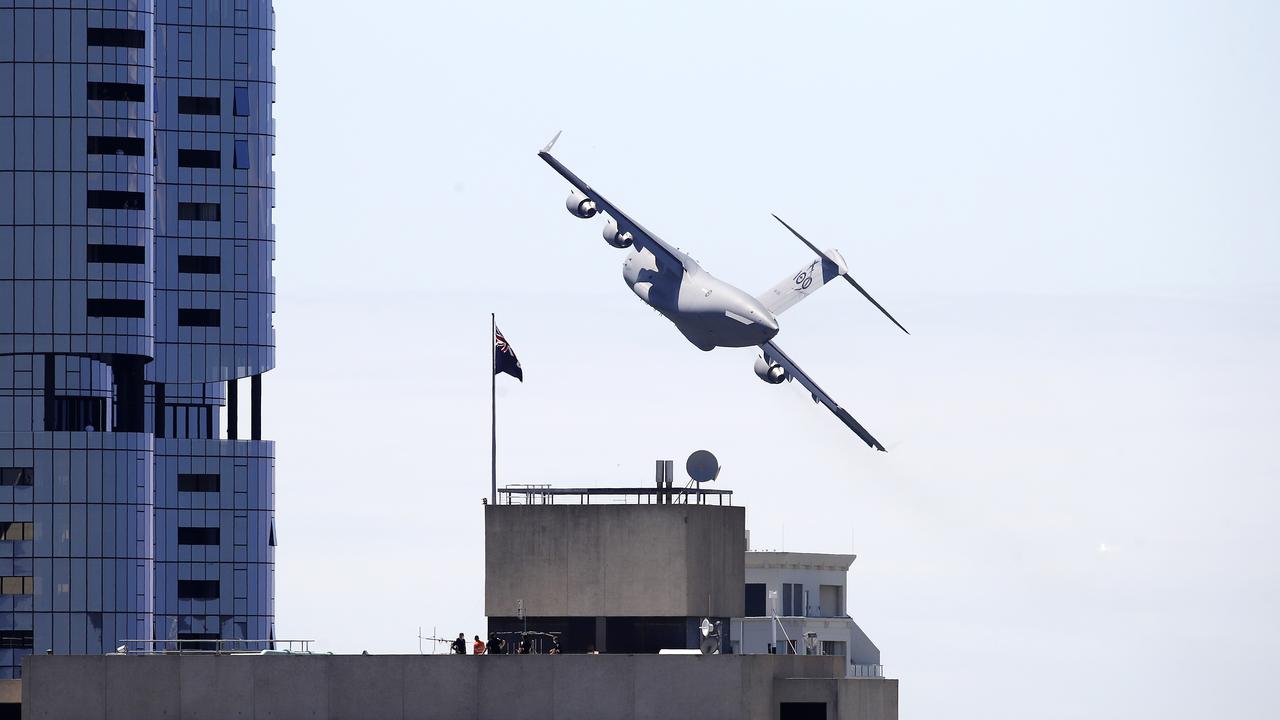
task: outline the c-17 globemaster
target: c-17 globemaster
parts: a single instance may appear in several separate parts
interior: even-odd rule
[[[615,249],[633,248],[624,263],[623,275],[627,285],[645,302],[671,321],[692,344],[706,352],[718,347],[760,347],[762,353],[755,362],[754,371],[765,383],[776,384],[795,379],[871,447],[884,452],[885,447],[799,368],[773,341],[779,330],[777,316],[838,276],[846,279],[900,329],[907,331],[849,275],[844,260],[835,249],[821,251],[774,214],[776,219],[818,256],[813,261],[756,297],[712,276],[683,252],[661,240],[608,201],[549,153],[559,136],[559,132],[538,155],[574,187],[565,204],[570,213],[580,218],[591,218],[599,214],[606,216],[603,237]]]

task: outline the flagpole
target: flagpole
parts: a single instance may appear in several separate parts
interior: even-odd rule
[[[491,504],[497,505],[496,494],[497,483],[496,478],[496,344],[496,321],[495,314],[491,312],[491,330],[489,346],[491,361],[491,500]]]

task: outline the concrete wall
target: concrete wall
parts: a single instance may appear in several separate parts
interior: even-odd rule
[[[832,720],[897,720],[897,683],[893,680],[844,680],[838,658],[790,656],[535,655],[531,656],[36,656],[27,657],[23,669],[23,718],[255,718],[333,720],[341,718],[437,718],[455,720],[490,718],[586,718],[630,720],[683,718],[768,720],[777,717],[780,701],[826,701]]]
[[[524,599],[526,615],[553,617],[656,616],[685,617],[695,616],[734,617],[744,613],[745,516],[742,507],[681,505],[556,505],[526,506],[490,505],[485,508],[486,535],[485,612],[490,617],[515,616],[516,599]]]

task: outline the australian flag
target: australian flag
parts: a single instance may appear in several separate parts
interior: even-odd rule
[[[501,332],[495,326],[494,349],[494,361],[493,366],[495,375],[504,372],[523,382],[523,375],[521,365],[514,352]]]

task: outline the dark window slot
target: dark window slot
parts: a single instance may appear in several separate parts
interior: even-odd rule
[[[91,100],[145,102],[145,86],[141,84],[106,82],[91,82],[87,82],[87,98]]]
[[[764,583],[747,583],[745,586],[745,617],[763,617],[767,615],[766,604],[766,587]]]
[[[87,28],[87,45],[92,46],[125,47],[130,48],[145,48],[145,32],[141,30],[131,29],[99,28]]]
[[[87,140],[87,153],[92,154],[141,156],[145,155],[145,141],[141,138],[106,136],[89,136]]]
[[[178,543],[181,545],[218,545],[220,542],[220,528],[216,527],[178,527]]]
[[[141,192],[130,191],[88,190],[87,195],[87,207],[91,209],[145,210],[145,194]]]
[[[85,304],[88,316],[97,317],[145,318],[145,302],[141,300],[107,299],[88,299]]]
[[[183,599],[193,599],[204,600],[217,599],[219,595],[219,580],[178,580],[178,598]]]
[[[90,244],[87,247],[87,261],[93,263],[145,264],[145,246]]]
[[[180,273],[202,274],[216,274],[220,273],[220,256],[202,256],[180,255],[178,258],[178,267]]]
[[[178,152],[178,163],[180,167],[207,168],[220,168],[220,151],[212,150],[180,149]]]
[[[0,469],[0,486],[30,486],[34,484],[34,472],[33,468],[27,467],[6,467]]]
[[[215,473],[194,473],[190,474],[178,474],[178,490],[181,492],[218,492],[220,488],[220,476]]]
[[[216,203],[186,203],[180,202],[178,205],[178,216],[179,220],[201,221],[220,221],[220,204]]]
[[[24,630],[6,629],[0,631],[0,649],[33,649],[33,630]]]
[[[199,327],[218,327],[220,324],[220,310],[216,309],[179,309],[178,314],[178,326]]]
[[[52,418],[46,418],[46,426],[50,431],[71,432],[105,431],[106,398],[78,396],[55,396],[51,404]]]
[[[214,115],[220,115],[220,98],[216,97],[179,96],[178,101],[178,113],[183,114]]]
[[[212,652],[218,650],[218,643],[214,641],[221,639],[219,633],[178,632],[177,639],[184,642],[178,643],[179,649],[183,651],[189,651]]]
[[[827,720],[827,702],[781,702],[779,706],[779,720]]]

